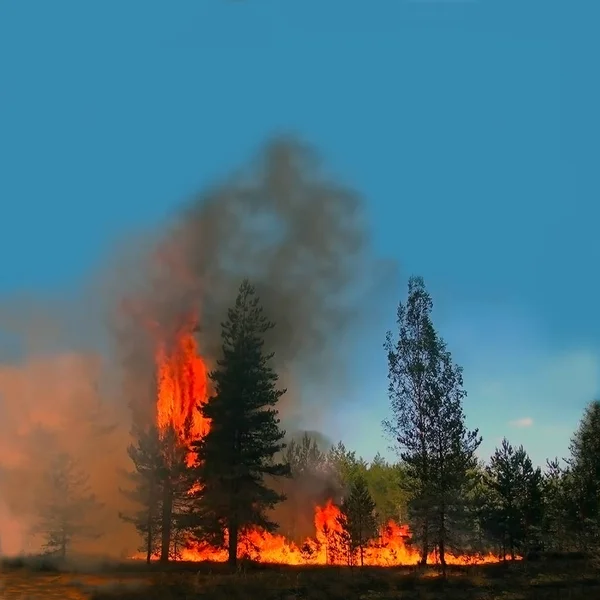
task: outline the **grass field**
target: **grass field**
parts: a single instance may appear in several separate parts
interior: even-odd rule
[[[6,564],[0,573],[0,598],[7,600],[61,599],[68,600],[279,600],[468,600],[600,600],[600,572],[583,560],[544,560],[530,563],[451,568],[445,580],[435,568],[363,568],[310,567],[302,568],[255,566],[250,565],[232,575],[223,565],[206,565],[174,564],[167,569],[149,568],[142,564],[105,566],[95,572],[58,572],[48,565],[26,565]]]

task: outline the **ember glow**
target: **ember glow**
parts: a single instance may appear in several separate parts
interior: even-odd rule
[[[182,330],[168,350],[161,346],[157,353],[157,425],[162,430],[172,426],[184,444],[204,436],[210,428],[210,421],[204,418],[199,410],[206,401],[208,394],[207,368],[199,353],[192,326]],[[238,556],[265,563],[296,565],[319,564],[349,564],[349,558],[343,542],[339,508],[329,500],[325,505],[315,507],[315,536],[298,545],[282,536],[265,532],[255,528],[241,532]],[[390,521],[382,530],[378,539],[372,541],[364,551],[364,564],[374,566],[414,565],[419,562],[419,552],[409,545],[410,533],[407,526]],[[206,545],[189,543],[181,552],[181,560],[223,562],[227,560],[227,551],[223,548],[217,548]],[[446,563],[456,565],[477,564],[498,562],[500,558],[491,554],[478,556],[454,556],[446,553]],[[428,559],[430,563],[437,562],[433,552]]]

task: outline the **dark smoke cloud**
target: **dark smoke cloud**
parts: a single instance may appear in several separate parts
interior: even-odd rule
[[[266,144],[248,164],[181,207],[167,223],[142,234],[130,234],[74,296],[4,299],[0,306],[0,334],[11,340],[10,351],[0,358],[0,536],[5,550],[29,547],[28,531],[33,521],[33,503],[41,492],[37,483],[43,457],[49,455],[48,435],[58,451],[68,451],[86,465],[96,492],[106,505],[101,526],[105,534],[93,548],[99,552],[132,551],[136,549],[136,534],[117,517],[124,508],[117,471],[130,467],[126,453],[132,416],[128,405],[145,407],[145,416],[150,416],[156,400],[154,355],[157,335],[167,343],[193,310],[199,316],[201,351],[210,363],[220,352],[220,324],[243,277],[249,277],[257,288],[268,316],[277,324],[268,342],[276,357],[276,366],[288,391],[283,400],[283,423],[290,431],[305,426],[299,417],[310,413],[310,427],[327,430],[327,424],[319,421],[318,409],[340,395],[344,381],[352,383],[354,374],[346,372],[341,338],[367,325],[374,294],[386,287],[392,270],[373,256],[361,198],[326,174],[315,151],[294,139],[280,137]],[[105,422],[117,425],[110,435],[97,435],[94,430],[100,401]],[[328,392],[314,399],[306,393],[306,384]],[[313,518],[308,506],[307,523]]]
[[[278,138],[267,143],[249,164],[189,202],[146,249],[139,264],[134,260],[136,278],[130,273],[126,278],[128,289],[119,291],[119,297],[129,296],[148,320],[159,323],[164,336],[176,331],[191,309],[200,315],[200,341],[203,354],[210,360],[220,354],[220,325],[242,279],[247,276],[255,286],[268,316],[276,324],[267,341],[288,392],[284,400],[285,412],[297,415],[300,409],[310,406],[310,398],[301,398],[302,381],[320,382],[331,391],[332,381],[344,381],[344,362],[339,351],[340,336],[357,327],[364,326],[367,303],[373,292],[389,281],[389,267],[373,256],[361,199],[355,192],[339,184],[325,173],[314,150],[292,138]],[[145,364],[150,369],[147,326],[137,329],[141,321],[133,319],[119,332],[120,351],[139,367]]]

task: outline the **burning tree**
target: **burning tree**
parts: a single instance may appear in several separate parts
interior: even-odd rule
[[[228,560],[231,565],[236,565],[239,535],[256,525],[270,533],[278,527],[265,513],[286,498],[265,485],[265,476],[289,476],[289,465],[275,460],[276,455],[285,447],[283,440],[285,432],[280,429],[276,406],[279,399],[286,391],[275,388],[278,377],[269,364],[274,354],[265,353],[263,335],[275,326],[265,316],[254,289],[246,279],[240,287],[235,306],[228,311],[228,317],[222,328],[222,358],[217,361],[217,368],[209,375],[214,387],[214,393],[202,408],[204,416],[210,420],[211,425],[206,435],[193,444],[197,453],[200,515],[199,521],[201,536],[216,543],[224,543],[226,533],[228,541]]]
[[[49,554],[55,554],[64,560],[74,540],[94,538],[98,537],[98,531],[90,525],[90,516],[102,507],[90,489],[87,475],[67,453],[61,453],[52,462],[50,468],[46,474],[44,489],[40,495],[40,502],[38,506],[39,518],[31,533],[43,536],[45,541],[43,548]]]

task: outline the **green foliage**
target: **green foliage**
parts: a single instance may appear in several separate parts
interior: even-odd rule
[[[349,551],[349,557],[353,561],[358,550],[361,567],[364,563],[364,550],[370,540],[377,536],[377,523],[375,515],[375,505],[368,488],[366,480],[363,476],[357,476],[352,482],[349,492],[342,502],[341,507],[340,523],[345,534]]]
[[[468,480],[468,473],[475,463],[474,455],[481,441],[477,431],[467,431],[461,403],[466,394],[463,388],[462,369],[454,364],[444,342],[435,331],[431,316],[433,304],[421,277],[412,277],[409,281],[407,303],[399,305],[397,315],[398,336],[394,342],[391,332],[387,334],[385,346],[388,358],[389,397],[394,420],[384,422],[384,426],[396,443],[406,474],[404,481],[409,497],[409,515],[415,539],[420,543],[422,563],[434,548],[438,551],[443,565],[446,548],[458,545],[462,524],[465,520],[464,495]]]
[[[298,477],[304,474],[313,473],[321,469],[324,464],[326,456],[324,452],[322,452],[317,443],[306,431],[299,441],[292,439],[284,450],[283,455],[283,462],[289,464],[291,473],[294,477]]]
[[[386,337],[392,419],[383,424],[398,450],[400,462],[390,465],[379,453],[369,464],[341,442],[326,450],[312,434],[304,433],[285,444],[276,407],[284,391],[277,388],[278,376],[269,365],[272,355],[264,351],[264,336],[274,325],[267,320],[251,285],[245,280],[222,328],[222,355],[210,377],[214,393],[202,410],[213,423],[207,436],[192,445],[198,459],[193,467],[186,466],[188,449],[180,444],[175,431],[136,430],[136,443],[127,450],[135,468],[128,476],[133,488],[123,492],[138,508],[121,517],[134,525],[143,538],[147,556],[175,557],[191,531],[198,540],[222,546],[228,537],[230,562],[235,562],[238,536],[247,528],[258,526],[272,532],[285,519],[284,535],[299,543],[314,533],[313,508],[331,498],[341,505],[344,536],[326,541],[329,558],[346,545],[351,564],[363,555],[364,547],[389,520],[408,524],[423,561],[433,552],[444,565],[446,552],[475,554],[493,551],[506,556],[532,556],[540,550],[566,552],[577,548],[595,556],[600,550],[600,402],[590,403],[571,442],[571,455],[563,468],[556,459],[548,462],[544,473],[534,465],[522,446],[515,448],[505,439],[485,465],[474,457],[482,438],[466,427],[462,404],[465,396],[462,371],[435,330],[431,316],[433,304],[421,277],[409,280],[407,304],[400,303],[397,316],[398,335]],[[84,534],[84,529],[70,523],[71,537]],[[48,516],[44,525],[45,531],[56,530]],[[48,536],[49,546],[56,547],[58,537]],[[188,493],[193,484],[200,484],[195,494]],[[55,506],[44,514],[58,514]],[[85,493],[78,498],[85,506]],[[75,492],[72,506],[78,506]]]
[[[285,447],[283,440],[285,433],[280,429],[276,405],[285,391],[276,388],[278,377],[269,364],[273,355],[264,352],[264,334],[274,326],[265,316],[254,289],[247,280],[241,284],[234,308],[228,310],[228,318],[222,327],[222,356],[210,376],[214,389],[214,394],[203,408],[204,416],[211,420],[211,428],[206,436],[194,444],[198,460],[197,477],[202,489],[199,506],[202,535],[223,544],[225,529],[229,536],[229,561],[235,564],[238,533],[247,527],[256,526],[273,532],[278,525],[269,518],[268,512],[285,497],[266,485],[265,477],[290,476],[290,466],[275,459]]]
[[[401,464],[390,464],[378,453],[365,470],[364,474],[372,497],[376,506],[376,518],[379,527],[384,526],[391,520],[401,523],[407,520],[407,510],[408,496],[404,482],[405,474]]]
[[[558,459],[547,460],[547,468],[542,480],[543,512],[541,534],[544,550],[563,552],[571,547],[572,535],[568,517],[570,509],[570,501],[567,491],[567,471],[560,466]]]
[[[513,561],[517,553],[525,554],[536,548],[540,538],[543,516],[542,485],[542,474],[539,468],[534,469],[531,460],[521,445],[515,449],[505,438],[491,458],[487,471],[486,481],[489,491],[486,519],[485,524],[490,537],[498,543],[503,555],[509,554]]]
[[[594,401],[586,409],[580,424],[571,441],[570,448],[571,456],[568,462],[569,470],[565,481],[571,503],[569,514],[569,520],[576,535],[579,547],[583,550],[596,549],[600,548],[600,401]]]

